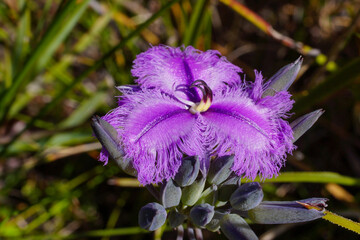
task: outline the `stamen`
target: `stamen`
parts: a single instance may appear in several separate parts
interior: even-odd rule
[[[213,96],[212,90],[210,88],[203,80],[197,80],[196,79],[190,87],[190,88],[197,87],[202,92],[203,96],[200,102],[195,104],[196,105],[191,106],[190,111],[191,113],[195,114],[199,112],[203,112],[207,111],[210,107],[212,102]]]

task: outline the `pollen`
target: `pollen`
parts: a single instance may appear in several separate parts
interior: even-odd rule
[[[210,108],[211,104],[211,100],[209,99],[206,100],[208,101],[202,101],[192,106],[189,110],[191,113],[195,114],[199,112],[204,112],[206,111]]]
[[[197,80],[189,87],[196,87],[202,91],[203,96],[200,102],[195,104],[190,107],[189,111],[194,114],[207,111],[210,107],[212,102],[213,95],[212,91],[208,85],[202,80]]]

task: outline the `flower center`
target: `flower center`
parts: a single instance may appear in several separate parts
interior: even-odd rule
[[[199,112],[204,112],[208,110],[211,105],[213,97],[213,95],[212,91],[208,85],[202,80],[195,80],[190,87],[191,88],[195,87],[199,89],[202,92],[203,96],[200,102],[194,104],[190,107],[189,111],[194,114],[198,113]]]

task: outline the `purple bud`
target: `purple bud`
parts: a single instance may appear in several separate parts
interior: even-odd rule
[[[228,178],[232,172],[231,168],[234,162],[234,156],[232,155],[226,155],[228,156],[224,156],[214,159],[211,163],[207,178],[209,183],[212,184],[218,185],[225,181]]]
[[[140,227],[147,230],[152,231],[153,231],[159,228],[165,223],[167,214],[165,208],[161,205],[157,203],[153,202],[155,203],[150,203],[142,207],[139,212],[138,219]]]
[[[187,157],[182,159],[182,163],[177,173],[174,178],[175,182],[180,186],[183,187],[191,185],[194,182],[198,175],[200,167],[200,162],[197,156],[190,156],[192,157]]]
[[[211,204],[203,203],[205,204],[195,205],[190,211],[190,215],[189,215],[191,220],[196,226],[203,227],[209,223],[213,217],[214,215],[214,206],[209,205]]]
[[[306,205],[318,207],[322,209],[326,206],[327,199],[321,198],[311,198],[303,200],[295,201],[265,201],[253,209],[251,209],[248,213],[249,218],[255,223],[268,224],[279,224],[294,223],[311,221],[322,217],[325,215],[322,211],[307,208]]]
[[[258,182],[249,182],[251,183],[246,183],[242,185],[231,195],[230,200],[231,206],[235,209],[243,211],[247,211],[257,206],[261,203],[262,200],[264,195],[261,186]]]
[[[116,162],[124,172],[128,174],[133,176],[137,176],[137,172],[133,167],[132,163],[130,159],[123,159],[124,154],[123,150],[120,145],[118,141],[118,136],[116,129],[104,120],[97,116],[93,116],[91,125],[94,133],[102,145],[107,151],[112,159],[116,161]]]
[[[168,219],[170,227],[175,228],[183,224],[184,220],[186,219],[186,215],[184,215],[180,213],[175,209],[173,210],[171,210],[168,215]]]
[[[295,62],[287,65],[283,67],[271,77],[268,81],[269,83],[267,87],[262,96],[263,97],[270,96],[274,96],[276,92],[282,91],[286,91],[291,85],[294,81],[301,67],[302,61],[303,63],[303,58],[299,57]]]
[[[170,179],[161,186],[160,195],[162,203],[165,208],[169,208],[171,207],[178,206],[180,202],[182,191],[181,193],[181,188],[175,184],[175,182],[171,179]]]
[[[320,109],[317,110],[302,116],[293,121],[290,125],[293,131],[293,142],[294,142],[299,138],[309,129],[313,126],[313,125],[324,112],[324,110]]]
[[[228,214],[223,217],[220,222],[220,226],[221,230],[224,234],[229,240],[258,240],[258,238],[243,218],[236,214]]]
[[[218,212],[220,211],[215,211],[214,215],[211,221],[205,226],[209,231],[216,232],[219,230],[220,226],[220,223],[221,219],[228,213]]]
[[[205,186],[206,179],[205,177],[201,177],[201,178],[196,179],[194,183],[192,185],[184,187],[182,190],[182,194],[181,201],[184,205],[193,206],[199,199],[203,191]]]

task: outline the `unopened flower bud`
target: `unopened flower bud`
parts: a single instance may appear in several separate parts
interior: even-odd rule
[[[182,190],[182,194],[181,201],[184,205],[193,206],[199,199],[203,191],[205,186],[206,178],[202,176],[203,177],[200,177],[193,182],[192,185],[184,187]]]
[[[128,174],[133,176],[137,176],[137,172],[133,167],[132,163],[130,159],[123,159],[124,154],[123,150],[120,145],[117,138],[117,133],[116,129],[107,122],[98,116],[93,116],[91,124],[95,135],[98,139],[102,145],[107,151],[112,159],[116,161],[116,162],[124,172]]]
[[[298,73],[301,67],[302,61],[303,61],[302,57],[299,57],[295,62],[287,65],[282,68],[271,77],[268,81],[269,83],[267,87],[262,96],[263,97],[269,96],[273,96],[276,92],[283,91],[287,90],[295,80]]]
[[[320,207],[321,209],[325,207],[327,199],[319,198],[313,198],[297,201],[265,201],[256,207],[252,209],[248,212],[248,215],[251,220],[256,223],[267,224],[279,224],[294,223],[310,221],[323,217],[325,214],[321,211],[314,209],[309,209],[300,203],[303,203],[312,206]]]
[[[318,110],[317,110],[302,116],[293,121],[290,125],[293,131],[293,142],[294,142],[299,138],[309,129],[313,126],[313,125],[324,112],[324,110],[320,109]]]
[[[174,209],[170,211],[168,215],[168,219],[170,227],[175,228],[183,224],[184,220],[186,219],[186,215],[184,215],[180,213],[175,209]]]
[[[157,203],[153,202],[155,203],[150,203],[142,207],[139,212],[138,219],[140,227],[147,230],[152,231],[153,231],[159,228],[165,223],[167,215],[165,208],[161,205]]]
[[[224,213],[219,211],[215,211],[214,215],[210,222],[204,227],[210,231],[215,232],[219,230],[220,228],[220,223],[221,219],[228,213]]]
[[[180,186],[183,187],[191,185],[194,182],[198,175],[200,167],[200,162],[197,156],[191,156],[189,157],[183,158],[182,161],[181,165],[177,173],[174,178],[175,182]]]
[[[220,222],[220,226],[221,230],[224,234],[229,240],[258,240],[258,238],[243,218],[236,214],[228,214],[223,217]]]
[[[195,205],[190,211],[190,218],[191,220],[196,226],[203,227],[209,223],[213,217],[214,215],[214,206],[210,206],[212,205],[205,203],[203,204]]]
[[[175,184],[175,182],[171,179],[170,179],[161,186],[160,195],[162,203],[165,208],[169,208],[171,207],[178,206],[180,202],[181,196],[182,195],[181,188]]]
[[[230,175],[232,172],[231,168],[234,162],[234,156],[232,155],[226,155],[228,156],[224,156],[217,158],[211,162],[210,167],[207,178],[209,183],[212,184],[218,185],[225,181]]]
[[[230,203],[233,208],[239,210],[243,211],[247,211],[259,205],[260,204],[262,200],[264,195],[261,186],[258,182],[249,182],[251,183],[246,183],[237,188],[231,196],[230,199]]]

